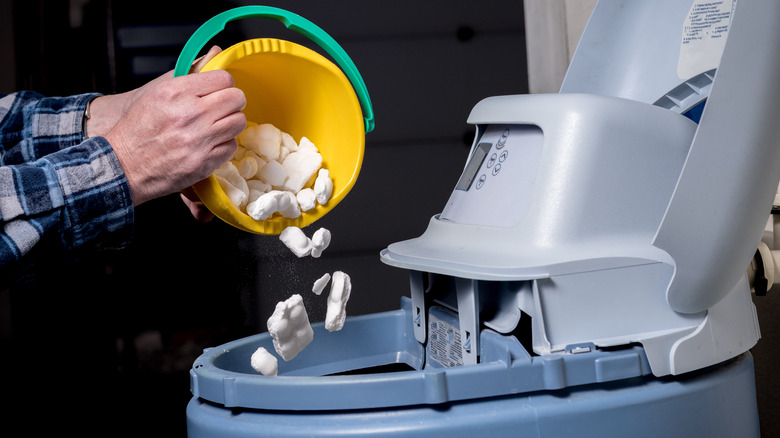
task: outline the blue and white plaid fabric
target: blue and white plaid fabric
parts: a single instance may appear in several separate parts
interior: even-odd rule
[[[47,98],[33,92],[24,91],[0,96],[0,271],[28,253],[35,247],[45,245],[48,257],[76,258],[86,252],[103,248],[122,248],[128,244],[132,235],[134,212],[129,187],[119,162],[107,140],[101,137],[83,139],[82,122],[85,106],[97,94],[86,94],[60,98]]]

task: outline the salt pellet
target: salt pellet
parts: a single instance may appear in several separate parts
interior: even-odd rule
[[[306,186],[315,177],[323,162],[322,156],[317,152],[310,149],[303,149],[299,148],[299,150],[288,155],[282,164],[286,173],[284,184],[285,189],[296,193]]]
[[[243,158],[242,157],[236,166],[239,174],[239,175],[246,180],[251,178],[255,176],[259,169],[258,166],[258,162],[253,156],[245,154]]]
[[[266,193],[272,190],[272,186],[260,180],[254,179],[250,179],[252,180],[247,180],[247,183],[249,190],[253,190],[261,192]]]
[[[318,258],[322,253],[329,245],[331,240],[331,235],[330,231],[324,228],[319,228],[313,235],[311,239],[312,245],[312,249],[311,253],[312,257]]]
[[[320,169],[317,177],[315,181],[313,189],[317,200],[320,205],[324,205],[328,202],[332,195],[333,183],[329,175],[329,171],[326,169]]]
[[[296,152],[298,149],[298,145],[290,134],[285,132],[282,132],[282,146],[290,152]]]
[[[301,152],[314,152],[319,153],[318,149],[313,142],[306,137],[302,137],[298,145],[298,151]]]
[[[337,271],[333,273],[331,281],[331,287],[327,302],[327,306],[325,322],[325,327],[329,332],[342,330],[346,317],[346,306],[351,294],[351,281],[349,275],[341,271]]]
[[[331,278],[331,274],[327,273],[315,281],[312,288],[312,292],[317,295],[321,295],[321,294],[327,285]]]
[[[220,187],[232,204],[233,204],[239,208],[243,208],[248,201],[248,194],[237,188],[222,176],[214,175]]]
[[[309,322],[307,313],[301,295],[295,294],[285,301],[277,303],[276,307],[274,312],[267,322],[268,332],[272,338],[275,350],[285,361],[289,361],[298,355],[313,339],[313,330]]]
[[[215,175],[223,177],[235,187],[243,191],[246,185],[246,181],[239,173],[238,169],[232,161],[227,161],[213,172]],[[248,188],[246,190],[248,193]]]
[[[283,185],[287,176],[287,173],[284,167],[278,161],[270,161],[258,171],[258,177],[265,182],[275,187],[279,187]]]
[[[239,143],[249,150],[270,161],[277,159],[279,155],[281,146],[282,138],[281,132],[278,128],[271,124],[266,123],[255,126],[247,127],[243,133],[238,138]]]
[[[249,127],[237,138],[239,144],[232,159],[215,170],[214,175],[222,178],[223,191],[231,192],[228,197],[236,207],[256,220],[265,220],[276,214],[292,219],[300,217],[302,213],[327,203],[332,193],[332,182],[329,178],[329,173],[321,168],[323,160],[316,146],[307,137],[302,137],[299,145],[291,135],[280,130],[270,123],[258,125],[253,122],[248,122]],[[271,196],[265,196],[274,191],[290,193],[283,195],[276,193]],[[315,184],[319,177],[321,183]],[[278,146],[279,153],[274,152]]]
[[[251,356],[250,361],[252,368],[259,373],[268,376],[276,376],[278,373],[278,362],[276,358],[263,347],[259,347]]]
[[[278,211],[279,202],[277,196],[272,192],[264,194],[246,206],[246,213],[255,220],[265,220]]]
[[[246,148],[240,145],[236,148],[236,150],[232,158],[233,161],[237,161],[243,158],[246,153]]]
[[[293,219],[297,218],[301,216],[301,210],[298,204],[296,196],[292,192],[284,191],[279,191],[278,211],[283,217]]]
[[[301,210],[305,212],[315,208],[316,206],[316,197],[313,188],[304,188],[297,193],[296,197]]]
[[[292,226],[284,229],[279,236],[280,240],[299,258],[310,255],[312,248],[312,242],[304,233],[300,228]]]
[[[291,152],[286,148],[282,147],[280,150],[280,153],[278,158],[277,159],[278,162],[283,163],[284,161]]]

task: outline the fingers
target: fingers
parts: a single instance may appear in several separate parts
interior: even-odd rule
[[[176,78],[174,79],[180,82],[182,86],[192,91],[198,97],[202,97],[220,90],[234,87],[234,82],[232,76],[227,71],[221,70],[213,70],[205,72],[196,73]]]
[[[218,143],[228,142],[235,139],[246,127],[247,123],[245,115],[242,112],[246,105],[246,98],[242,90],[232,87],[216,91],[198,98],[207,115],[205,121],[211,125],[207,127],[211,143]],[[235,145],[231,145],[232,151],[231,153],[235,152]]]
[[[213,146],[211,152],[211,165],[208,174],[211,174],[214,170],[227,161],[230,160],[237,150],[237,141],[233,138]]]
[[[187,207],[194,218],[199,221],[205,223],[210,221],[214,218],[214,214],[207,209],[199,200],[195,201],[189,197],[192,196],[198,199],[190,187],[181,191],[181,197],[184,203]]]
[[[246,105],[246,98],[242,90],[235,88],[227,88],[229,89],[220,90],[200,98],[206,108],[213,108],[213,116],[216,123],[228,117],[230,123],[243,125],[241,131],[246,127],[246,121],[245,117],[235,118],[230,117],[240,114]],[[240,130],[239,132],[234,135],[240,134]]]
[[[215,45],[211,47],[211,49],[203,56],[195,60],[190,70],[190,73],[196,73],[201,71],[206,64],[218,54],[221,52],[221,48]]]

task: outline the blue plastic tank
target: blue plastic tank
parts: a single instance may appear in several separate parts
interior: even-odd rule
[[[244,338],[205,351],[191,369],[192,398],[186,411],[189,438],[356,436],[399,437],[623,437],[759,437],[752,356],[747,353],[723,364],[680,376],[658,378],[652,375],[641,347],[608,351],[580,348],[581,353],[567,352],[555,357],[531,356],[514,337],[484,330],[481,335],[481,362],[475,365],[444,367],[430,346],[424,349],[413,337],[411,303],[404,298],[401,310],[349,318],[342,331],[329,333],[319,324],[314,324],[315,340],[293,360],[279,363],[279,377],[261,376],[250,367],[250,355],[259,347],[274,348],[267,333]],[[432,309],[431,314],[442,329],[457,323],[457,318],[443,309]]]

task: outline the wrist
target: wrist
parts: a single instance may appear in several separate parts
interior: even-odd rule
[[[126,111],[127,98],[126,93],[117,95],[104,95],[98,96],[90,101],[85,108],[85,114],[83,128],[84,138],[104,136],[109,132]]]
[[[83,115],[82,122],[82,140],[85,140],[91,137],[88,132],[88,128],[89,120],[92,115],[90,109],[92,102],[100,96],[94,96],[87,101]]]

